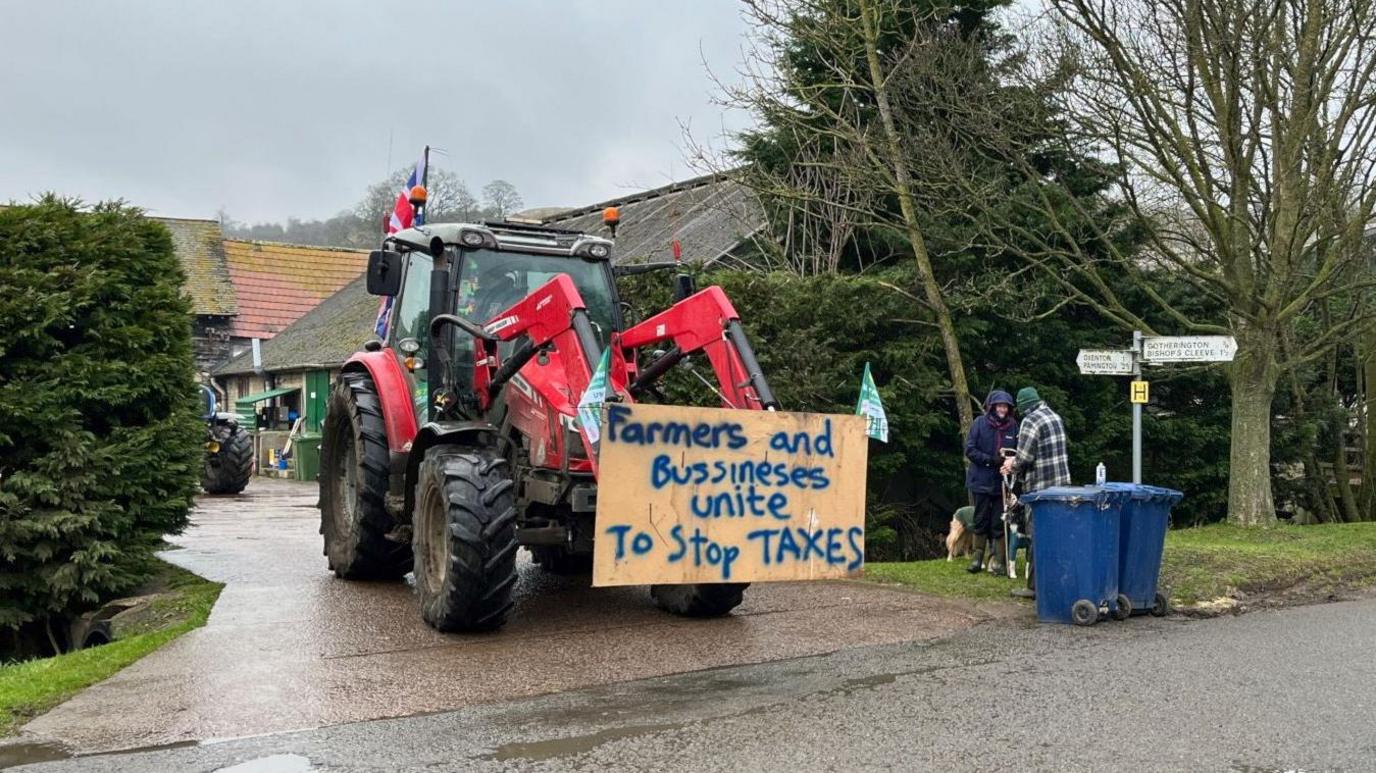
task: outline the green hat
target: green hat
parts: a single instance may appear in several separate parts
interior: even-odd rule
[[[1028,386],[1019,390],[1016,397],[1017,409],[1022,413],[1026,413],[1035,408],[1042,400],[1037,390],[1033,387]]]

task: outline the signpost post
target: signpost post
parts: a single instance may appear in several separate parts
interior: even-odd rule
[[[1142,364],[1155,365],[1200,362],[1231,362],[1238,347],[1232,336],[1145,336],[1139,331],[1134,331],[1132,348],[1128,350],[1102,350],[1080,349],[1076,361],[1080,372],[1085,375],[1132,376],[1130,396],[1132,407],[1132,482],[1140,485],[1142,478],[1142,436],[1141,423],[1142,409],[1148,398],[1150,384],[1142,378]]]
[[[1132,405],[1132,483],[1139,485],[1142,481],[1142,437],[1141,422],[1143,405],[1133,400]],[[1141,351],[1143,337],[1141,331],[1134,331],[1132,348],[1133,358],[1133,381],[1141,381],[1141,359],[1138,355]]]

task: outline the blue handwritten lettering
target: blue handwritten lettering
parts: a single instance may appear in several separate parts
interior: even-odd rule
[[[826,555],[823,549],[823,539],[824,534],[821,530],[815,531],[799,529],[799,535],[803,543],[803,560],[810,560],[809,558],[814,552],[819,559],[826,560]]]
[[[792,454],[800,454],[834,457],[834,449],[830,419],[825,419],[823,431],[815,436],[802,432],[791,435],[786,432],[777,432],[770,438],[769,445],[770,449]]]
[[[633,537],[631,548],[633,553],[637,555],[643,555],[649,552],[653,548],[654,544],[653,540],[648,533],[640,532]]]
[[[772,554],[770,548],[770,538],[774,536],[778,531],[774,529],[759,529],[751,531],[747,535],[747,539],[751,541],[759,540],[763,543],[762,548],[762,556],[764,565],[769,566],[772,560]]]
[[[779,531],[779,541],[777,557],[777,562],[783,563],[785,552],[790,553],[795,560],[802,560],[803,554],[793,536],[791,529],[784,528]]]
[[[631,420],[631,409],[626,405],[609,404],[607,438],[609,442],[636,445],[651,445],[660,444],[693,448],[706,448],[713,449],[725,447],[735,450],[745,447],[749,442],[741,424],[734,422],[722,422],[714,424],[702,422],[691,424],[683,422],[653,422],[643,423]]]
[[[779,520],[789,520],[792,516],[784,510],[788,507],[789,500],[787,496],[781,492],[774,492],[769,497],[767,505],[770,515]]]
[[[863,565],[864,561],[864,552],[863,547],[856,542],[857,538],[863,539],[863,529],[860,527],[849,527],[847,534],[848,543],[854,556],[851,562],[847,566],[847,571],[854,571]]]
[[[615,560],[620,560],[624,558],[626,550],[625,541],[625,537],[631,527],[628,525],[615,525],[607,528],[605,531],[616,536]]]
[[[832,565],[845,562],[845,558],[842,553],[843,545],[840,538],[844,533],[844,529],[833,527],[826,530],[826,559],[828,563]]]
[[[687,551],[687,545],[683,538],[681,525],[674,525],[670,530],[670,536],[678,544],[678,550],[667,557],[668,563],[675,563],[682,559]]]

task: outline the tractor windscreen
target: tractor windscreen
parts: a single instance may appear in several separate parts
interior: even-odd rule
[[[485,250],[478,250],[464,254],[458,281],[457,313],[480,323],[488,321],[561,273],[569,275],[581,295],[602,346],[606,346],[615,324],[615,304],[608,267],[605,261],[587,260],[574,257],[548,256]]]

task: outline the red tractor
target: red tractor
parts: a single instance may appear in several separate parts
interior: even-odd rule
[[[625,326],[614,280],[617,275],[674,267],[675,263],[612,266],[613,241],[576,232],[510,223],[426,225],[390,235],[368,261],[368,291],[392,298],[387,341],[371,341],[345,364],[332,392],[324,425],[320,502],[325,551],[331,570],[344,579],[398,579],[413,570],[423,619],[442,631],[490,630],[503,625],[512,605],[517,547],[526,546],[543,569],[564,574],[591,567],[597,504],[598,456],[576,409],[606,348],[611,348],[607,401],[654,400],[657,381],[688,356],[703,354],[715,372],[723,407],[756,410],[778,407],[731,304],[719,286],[695,292],[688,276],[679,273],[675,305],[637,324]],[[653,585],[652,598],[670,612],[691,616],[724,615],[740,603],[745,584]]]

